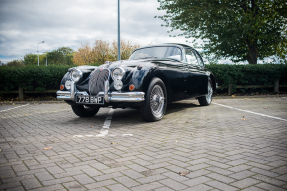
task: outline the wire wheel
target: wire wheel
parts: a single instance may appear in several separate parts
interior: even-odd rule
[[[212,88],[211,83],[209,80],[208,87],[208,94],[206,96],[206,100],[210,105],[212,98],[213,91]]]
[[[154,122],[160,120],[164,115],[166,110],[167,102],[167,93],[165,85],[161,79],[155,77],[155,78],[152,79],[146,92],[146,99],[143,104],[139,109],[140,113],[144,120],[150,122]]]
[[[212,96],[213,92],[212,83],[210,79],[209,78],[207,89],[208,90],[207,95],[199,97],[198,100],[200,104],[200,105],[205,106],[207,106],[211,104],[212,100]]]
[[[150,100],[150,104],[151,110],[154,115],[158,117],[158,116],[162,116],[163,112],[163,110],[165,102],[164,103],[165,98],[164,95],[163,90],[159,85],[155,85],[152,90],[151,93]]]

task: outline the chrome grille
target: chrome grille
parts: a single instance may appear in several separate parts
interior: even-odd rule
[[[109,69],[105,69],[99,70],[101,69],[96,69],[91,73],[89,83],[89,89],[90,95],[97,95],[99,92],[104,91],[104,87],[105,81],[109,79],[110,74]]]

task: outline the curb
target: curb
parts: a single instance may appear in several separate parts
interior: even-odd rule
[[[211,98],[215,99],[242,99],[249,98],[247,99],[258,98],[278,98],[287,97],[287,94],[284,94],[280,95],[262,95],[246,96],[234,96],[236,97],[228,96],[217,96]]]
[[[31,101],[15,102],[11,102],[13,103],[9,102],[10,103],[5,102],[0,102],[0,105],[17,105],[32,104],[60,104],[65,103],[65,102],[61,100],[62,101]]]

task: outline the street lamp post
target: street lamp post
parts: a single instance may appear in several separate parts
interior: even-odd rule
[[[120,47],[120,0],[118,0],[118,60],[121,60]]]
[[[45,52],[46,54],[46,67],[47,65],[47,53],[49,52]]]
[[[38,48],[39,44],[44,43],[44,41],[43,41],[37,44],[38,59],[38,67],[39,65],[39,52]]]

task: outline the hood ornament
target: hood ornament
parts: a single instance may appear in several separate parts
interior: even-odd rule
[[[107,68],[113,63],[110,61],[105,61],[105,65],[107,65],[103,67]]]

